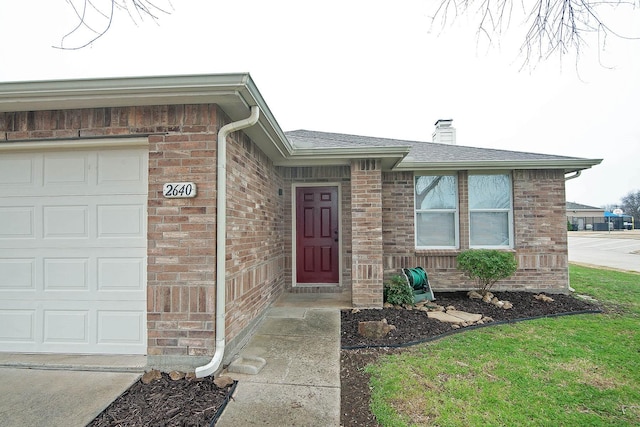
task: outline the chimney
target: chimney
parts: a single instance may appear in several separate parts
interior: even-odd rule
[[[456,144],[456,130],[451,126],[453,119],[440,119],[435,122],[435,129],[432,135],[432,140],[434,143],[438,143],[454,145]]]

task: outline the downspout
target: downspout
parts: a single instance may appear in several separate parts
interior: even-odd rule
[[[216,323],[215,338],[216,342],[214,355],[208,364],[195,368],[196,378],[203,378],[216,372],[222,361],[225,349],[225,328],[226,306],[225,296],[226,284],[226,196],[226,155],[227,137],[230,133],[253,126],[258,120],[260,111],[258,106],[251,106],[251,113],[248,118],[227,124],[219,130],[217,140],[217,208],[216,259]]]
[[[575,171],[575,174],[567,177],[566,175],[565,178],[565,182],[572,179],[577,178],[581,175],[581,171]]]

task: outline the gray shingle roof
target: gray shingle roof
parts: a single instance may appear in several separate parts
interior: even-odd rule
[[[366,151],[368,149],[394,148],[408,150],[408,154],[399,163],[395,164],[394,169],[403,170],[435,169],[440,168],[449,170],[456,169],[478,169],[503,168],[544,169],[548,168],[563,169],[567,172],[578,171],[599,164],[601,160],[517,151],[503,150],[436,143],[432,142],[410,141],[395,139],[302,130],[290,131],[284,133],[294,149],[315,150],[326,153],[334,148],[336,153],[346,149]]]
[[[540,161],[549,160],[558,161],[579,159],[575,157],[571,157],[494,149],[445,144],[429,142],[412,141],[372,137],[300,130],[285,132],[285,134],[294,147],[336,148],[367,147],[410,147],[410,151],[403,161],[415,163],[469,162],[488,161],[525,161],[529,160]]]

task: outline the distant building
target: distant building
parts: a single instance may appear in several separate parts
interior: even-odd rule
[[[624,214],[617,210],[613,212],[607,211],[605,209],[571,202],[566,202],[566,211],[567,221],[571,226],[570,230],[574,231],[591,230],[597,231],[634,229],[633,218],[632,216]]]

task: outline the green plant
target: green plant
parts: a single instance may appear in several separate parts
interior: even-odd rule
[[[399,275],[394,275],[388,282],[384,283],[383,292],[383,297],[384,301],[394,305],[413,304],[413,291],[405,279]]]
[[[487,292],[497,281],[509,277],[514,274],[517,268],[517,262],[513,253],[503,251],[484,249],[472,249],[461,252],[457,258],[458,268],[466,273],[472,279],[476,281],[478,291],[483,294]]]

